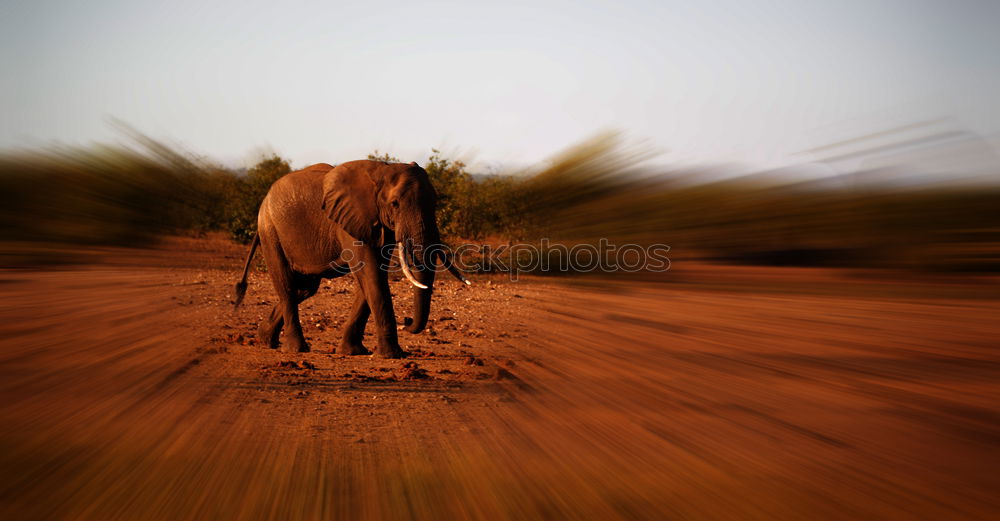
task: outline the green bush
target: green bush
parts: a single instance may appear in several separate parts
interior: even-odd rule
[[[264,159],[248,170],[246,176],[236,178],[235,184],[229,192],[226,202],[226,227],[234,240],[243,243],[249,243],[256,232],[258,210],[271,185],[278,179],[291,171],[289,162],[276,155]]]

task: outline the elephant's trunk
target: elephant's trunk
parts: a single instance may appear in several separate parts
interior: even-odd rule
[[[419,333],[425,328],[428,321],[430,310],[430,306],[433,289],[429,286],[428,289],[422,289],[414,288],[413,292],[414,312],[414,317],[412,321],[405,326],[406,331],[413,333]]]
[[[435,272],[433,261],[429,257],[430,246],[436,242],[437,236],[436,229],[426,232],[416,234],[408,240],[405,238],[399,242],[398,246],[401,257],[401,264],[406,263],[411,259],[416,259],[414,263],[410,265],[412,278],[427,288],[421,288],[414,284],[413,293],[413,299],[414,317],[405,321],[405,330],[411,333],[419,333],[425,328],[429,318]],[[430,237],[431,241],[427,241]]]

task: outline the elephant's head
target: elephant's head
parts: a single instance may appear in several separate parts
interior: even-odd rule
[[[435,260],[443,261],[452,273],[460,277],[446,256],[440,255],[440,249],[431,247],[440,243],[440,237],[436,222],[436,193],[425,170],[415,163],[403,164],[392,164],[379,161],[354,161],[343,164],[327,173],[324,182],[324,208],[331,219],[340,224],[347,233],[365,243],[377,247],[381,245],[384,231],[391,231],[398,245],[396,249],[403,272],[414,285],[414,319],[405,326],[410,333],[420,333],[427,323],[435,275]]]

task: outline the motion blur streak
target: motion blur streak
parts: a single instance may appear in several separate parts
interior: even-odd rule
[[[408,360],[330,355],[351,306],[351,278],[328,281],[299,311],[313,353],[293,354],[263,348],[254,331],[276,299],[266,273],[254,263],[243,308],[233,312],[232,284],[238,280],[247,250],[233,241],[253,237],[256,208],[271,182],[291,170],[288,161],[270,156],[242,176],[135,135],[143,149],[53,150],[0,157],[0,519],[113,520],[450,519],[761,519],[1000,519],[1000,361],[997,356],[1000,308],[1000,189],[996,156],[974,136],[927,121],[813,149],[827,158],[786,170],[739,175],[724,169],[651,170],[646,151],[611,132],[596,137],[519,176],[475,176],[437,151],[424,165],[439,197],[439,226],[450,243],[553,240],[565,243],[669,244],[669,272],[564,273],[562,277],[527,275],[515,283],[501,274],[477,273],[473,285],[438,283],[429,324],[421,335],[400,335]],[[402,298],[396,316],[412,316],[412,304]],[[409,291],[397,273],[392,291]]]
[[[8,271],[2,275],[2,407],[0,411],[0,518],[9,519],[760,519],[988,519],[1000,516],[998,461],[1000,442],[1000,364],[996,360],[996,284],[988,279],[920,278],[857,271],[721,267],[687,262],[667,284],[592,280],[565,285],[534,279],[519,283],[481,279],[475,286],[440,285],[438,312],[425,335],[405,337],[413,362],[428,370],[430,378],[404,378],[399,361],[314,354],[294,355],[262,349],[246,338],[258,317],[231,315],[229,288],[242,250],[223,240],[176,239],[157,250],[113,252],[102,265],[48,272]],[[349,303],[348,280],[330,282],[302,312],[305,331],[315,346],[333,345]],[[253,273],[248,315],[261,315],[273,298],[263,273]],[[392,289],[406,292],[406,280],[395,280]]]

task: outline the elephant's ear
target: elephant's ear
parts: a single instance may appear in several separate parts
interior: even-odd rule
[[[376,204],[375,184],[366,169],[357,165],[346,164],[333,169],[325,175],[323,186],[324,190],[323,207],[328,216],[352,236],[366,243],[372,244],[377,236],[378,216]]]

